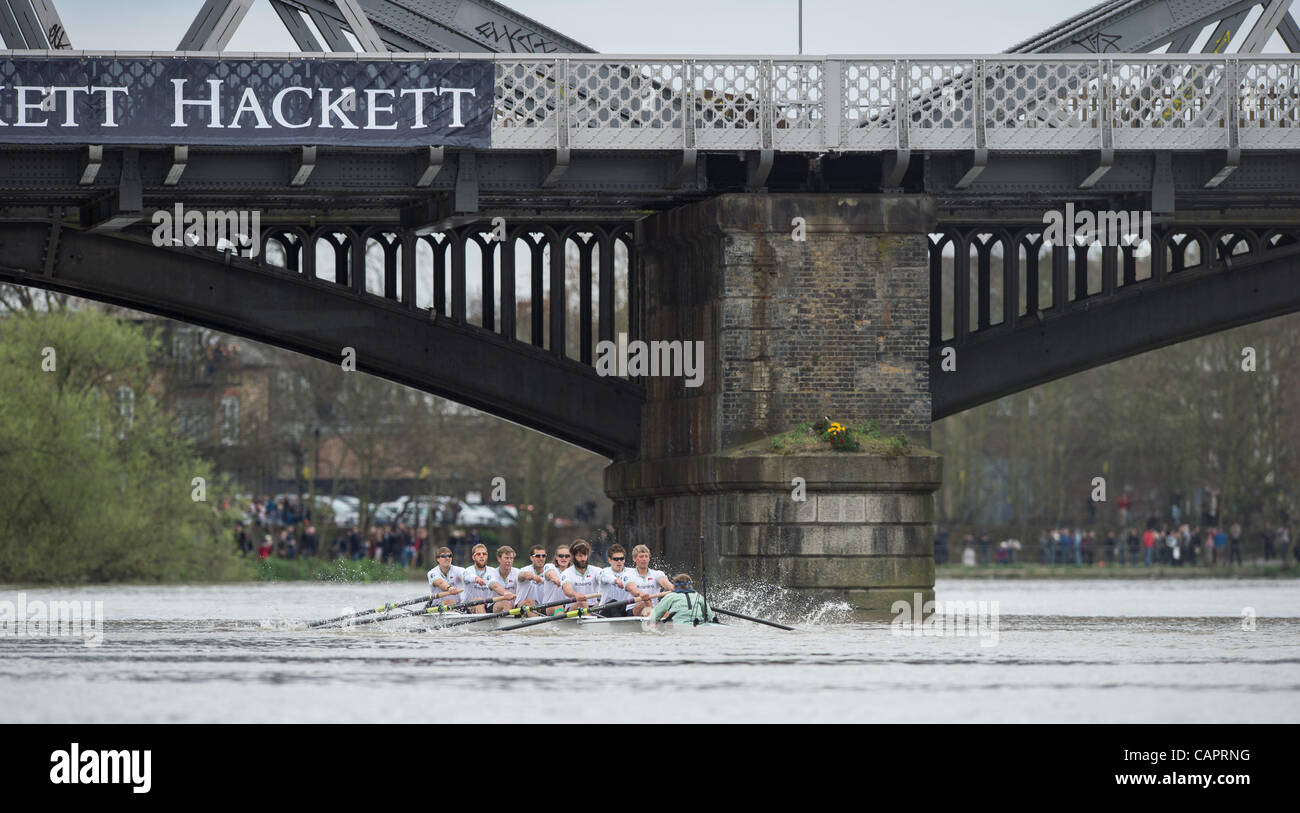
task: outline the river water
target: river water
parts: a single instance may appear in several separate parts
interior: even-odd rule
[[[844,623],[843,608],[827,605],[790,610],[768,590],[715,590],[717,606],[783,618],[798,627],[790,633],[741,621],[705,634],[594,634],[555,629],[559,624],[521,632],[431,630],[414,618],[340,630],[304,629],[299,622],[420,595],[419,583],[378,585],[317,583],[19,590],[0,587],[0,605],[70,600],[102,601],[105,620],[98,647],[74,637],[0,636],[0,722],[325,722],[608,721],[789,721],[793,722],[1030,721],[1300,721],[1300,581],[1263,580],[1109,581],[940,581],[935,590],[942,601],[976,602],[980,621],[933,636],[895,623]]]

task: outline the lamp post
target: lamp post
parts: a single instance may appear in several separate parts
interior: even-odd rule
[[[803,0],[798,0],[798,51],[799,55],[803,55]]]

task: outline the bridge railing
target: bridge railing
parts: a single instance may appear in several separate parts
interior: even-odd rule
[[[575,56],[522,60],[512,56],[495,58],[497,109],[492,146],[508,150],[558,146],[576,149],[661,150],[665,149],[821,151],[875,151],[893,149],[960,150],[978,149],[1048,151],[1087,149],[1300,149],[1300,57],[1105,56],[881,57],[739,57]]]
[[[149,83],[162,61],[211,57],[240,66],[250,87],[295,64],[312,60],[364,60],[398,64],[430,60],[493,61],[495,83],[492,146],[497,149],[680,150],[874,151],[898,149],[1052,151],[1109,148],[1120,150],[1173,149],[1300,150],[1300,56],[1101,55],[885,56],[737,56],[446,54],[387,53],[358,55],[282,53],[3,51],[0,56],[67,60],[92,57],[135,60],[142,75],[124,75],[123,81]]]

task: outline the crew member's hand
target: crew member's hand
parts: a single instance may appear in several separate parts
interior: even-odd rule
[[[486,581],[480,577],[475,577],[475,581],[478,586],[486,586]]]

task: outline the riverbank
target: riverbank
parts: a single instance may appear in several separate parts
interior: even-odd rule
[[[967,566],[951,563],[936,566],[936,578],[955,579],[1060,579],[1083,580],[1118,579],[1184,580],[1193,579],[1289,579],[1300,578],[1300,567],[1293,565],[1285,568],[1278,564],[1253,563],[1249,565],[1227,566],[1176,566],[1154,565],[1148,568],[1143,566],[1049,565],[1020,563],[1003,565],[983,565]]]
[[[425,581],[423,572],[394,564],[386,564],[370,559],[351,560],[340,559],[299,558],[293,559],[268,558],[249,563],[253,579],[261,581],[307,581],[372,583],[377,582]]]

